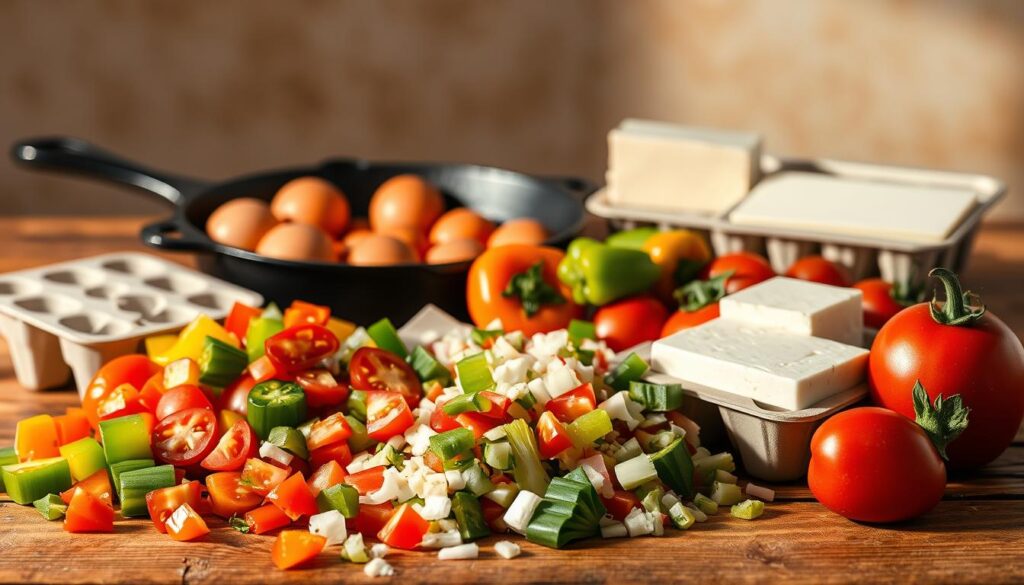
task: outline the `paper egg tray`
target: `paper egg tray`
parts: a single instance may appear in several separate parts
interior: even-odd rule
[[[761,158],[762,177],[786,171],[814,172],[845,178],[916,186],[969,189],[977,194],[979,203],[945,241],[935,244],[919,244],[804,230],[733,225],[727,220],[730,210],[719,216],[705,216],[673,212],[616,207],[608,202],[606,189],[599,190],[587,200],[586,207],[590,212],[609,221],[613,229],[620,230],[650,225],[665,229],[685,228],[700,232],[709,240],[717,255],[746,251],[766,255],[776,272],[783,273],[800,257],[819,254],[846,267],[855,280],[879,275],[888,282],[917,286],[923,284],[931,267],[943,266],[959,272],[964,269],[982,216],[1005,195],[1006,187],[1002,182],[987,176],[926,170],[819,159],[814,160],[782,159],[767,155]]]
[[[0,332],[6,338],[18,382],[31,391],[63,386],[72,374],[80,395],[102,364],[117,356],[138,351],[145,336],[179,330],[202,312],[217,320],[225,317],[235,300],[259,307],[263,300],[261,295],[151,255],[139,253],[114,253],[0,275]]]

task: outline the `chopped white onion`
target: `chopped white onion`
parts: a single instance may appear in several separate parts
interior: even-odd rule
[[[513,559],[521,553],[521,549],[518,544],[508,541],[502,541],[495,542],[494,547],[495,551],[502,559]]]
[[[329,511],[313,515],[309,517],[309,532],[323,537],[327,540],[326,545],[331,546],[343,543],[347,537],[347,531],[345,517],[337,510],[329,510]]]
[[[508,527],[521,534],[525,534],[528,523],[532,518],[537,508],[543,499],[536,494],[527,490],[520,490],[515,499],[504,515],[503,518]]]
[[[476,559],[479,555],[479,546],[475,543],[469,543],[440,549],[437,556],[439,560],[457,560]]]
[[[278,462],[287,467],[295,457],[292,454],[277,446],[268,442],[263,442],[260,447],[259,451],[260,457],[273,460]]]

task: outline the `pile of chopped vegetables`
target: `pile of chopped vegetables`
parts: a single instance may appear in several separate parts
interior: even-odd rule
[[[201,316],[177,335],[147,339],[147,355],[125,355],[106,364],[87,388],[82,405],[59,416],[39,415],[18,422],[14,447],[0,450],[4,491],[18,504],[33,504],[48,521],[61,519],[67,532],[114,531],[115,503],[122,518],[150,517],[156,529],[181,542],[197,539],[210,532],[204,517],[220,516],[235,530],[256,535],[278,531],[272,550],[273,563],[284,570],[318,556],[325,547],[336,547],[342,560],[365,565],[367,574],[388,575],[394,571],[383,559],[389,549],[438,549],[439,559],[477,558],[479,538],[515,532],[536,544],[557,548],[585,538],[661,535],[667,526],[684,531],[728,505],[736,518],[760,517],[771,489],[738,485],[732,456],[700,447],[698,426],[681,412],[684,396],[681,387],[643,382],[647,364],[634,353],[611,368],[614,356],[585,321],[574,321],[565,329],[528,336],[495,328],[448,332],[427,344],[408,348],[388,319],[364,329],[332,317],[326,308],[297,301],[285,311],[236,305],[223,325]],[[504,539],[492,545],[501,558],[518,556],[519,545]]]

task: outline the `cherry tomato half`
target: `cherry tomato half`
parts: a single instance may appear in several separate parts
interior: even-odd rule
[[[308,407],[314,408],[325,406],[332,406],[342,403],[347,399],[349,391],[347,384],[339,383],[330,372],[324,369],[316,369],[303,372],[296,375],[295,380],[304,390]]]
[[[143,388],[150,378],[161,371],[161,367],[154,363],[145,355],[132,354],[116,358],[101,367],[88,386],[83,396],[82,405],[92,427],[96,429],[100,418],[97,412],[97,404],[116,388],[122,384],[129,384],[136,389]]]
[[[217,419],[212,410],[204,408],[192,408],[175,413],[159,421],[152,432],[152,441],[154,453],[160,461],[181,467],[187,467],[202,461],[216,445],[214,440],[217,433]]]
[[[215,448],[201,462],[201,467],[214,471],[236,471],[241,470],[247,459],[256,455],[258,441],[252,429],[246,420],[238,420],[221,437]]]
[[[414,424],[415,420],[406,401],[400,393],[384,391],[368,391],[367,396],[367,419],[366,423],[367,435],[372,439],[383,442],[396,435],[402,434]]]
[[[310,369],[324,359],[336,353],[339,347],[339,342],[336,336],[329,330],[323,326],[312,324],[303,324],[288,328],[267,339],[266,344],[266,354],[278,365],[288,372],[295,372]]]
[[[663,304],[654,298],[641,296],[619,300],[599,308],[595,314],[593,320],[597,337],[605,342],[613,351],[620,352],[643,342],[657,340],[669,313]]]
[[[409,406],[413,408],[418,405],[423,395],[422,385],[415,371],[400,357],[390,352],[376,348],[363,347],[357,350],[350,361],[349,370],[352,387],[361,390],[377,390],[397,392],[402,395]]]
[[[195,408],[213,409],[212,403],[203,391],[197,386],[186,384],[167,390],[160,399],[156,406],[155,415],[158,420],[162,420],[168,416],[180,411]]]
[[[241,481],[242,474],[237,472],[219,472],[208,475],[205,482],[209,492],[211,505],[213,513],[224,518],[243,514],[261,505],[263,497]]]

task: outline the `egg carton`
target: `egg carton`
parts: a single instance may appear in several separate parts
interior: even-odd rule
[[[628,208],[613,205],[609,202],[606,189],[599,190],[586,201],[588,211],[609,221],[613,229],[620,230],[652,225],[664,229],[686,228],[702,233],[710,242],[717,255],[746,251],[766,255],[776,272],[783,273],[798,259],[815,253],[846,267],[855,281],[877,275],[889,282],[917,287],[923,284],[931,267],[943,266],[958,272],[965,268],[981,219],[1006,193],[1005,184],[989,176],[928,170],[821,159],[785,159],[765,154],[760,161],[762,177],[788,171],[819,173],[841,178],[876,181],[910,186],[969,189],[978,195],[978,205],[942,243],[923,244],[798,229],[774,228],[734,225],[727,219],[731,209],[717,216]]]
[[[73,374],[80,396],[101,365],[115,357],[138,351],[145,337],[179,330],[203,312],[216,320],[224,318],[236,300],[258,307],[264,301],[261,295],[157,257],[142,253],[126,252],[109,254],[8,273],[0,275],[0,331],[6,339],[18,382],[28,390],[41,390],[63,386]]]

